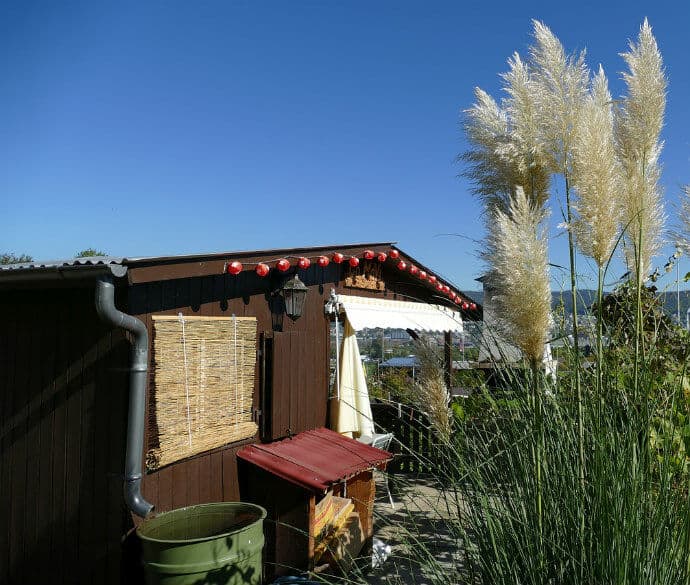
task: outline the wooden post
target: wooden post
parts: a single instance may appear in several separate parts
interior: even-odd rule
[[[452,335],[451,331],[446,331],[444,334],[444,351],[445,373],[444,379],[447,387],[450,392],[452,381]]]

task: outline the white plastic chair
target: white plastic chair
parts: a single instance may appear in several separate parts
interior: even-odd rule
[[[394,437],[393,433],[386,433],[384,434],[375,434],[371,439],[370,446],[385,450],[389,450],[390,445]],[[392,509],[396,509],[395,508],[393,500],[389,485],[388,476],[386,476],[385,481],[386,488],[388,495],[389,501]]]

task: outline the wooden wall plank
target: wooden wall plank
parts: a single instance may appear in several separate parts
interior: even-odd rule
[[[123,480],[125,453],[129,383],[130,344],[124,332],[119,329],[112,329],[112,347],[109,358],[104,366],[108,377],[108,395],[110,396],[107,429],[108,437],[106,457],[108,462],[106,505],[102,511],[100,520],[106,526],[106,583],[117,583],[121,580],[122,538],[133,525],[130,513],[126,509],[123,496]],[[117,306],[124,306],[120,300]]]
[[[18,351],[15,363],[16,372],[13,387],[14,400],[11,414],[11,429],[9,437],[9,446],[12,455],[10,481],[11,486],[10,497],[11,502],[10,519],[9,560],[12,576],[19,581],[25,581],[24,547],[26,538],[26,533],[24,524],[26,507],[27,454],[29,448],[27,444],[27,409],[30,379],[33,359],[31,344],[32,325],[28,327],[19,327],[16,333],[16,340]],[[35,323],[35,314],[32,310],[26,317],[30,324]]]
[[[184,507],[190,503],[189,493],[189,477],[187,471],[190,465],[190,462],[182,462],[171,465],[172,471],[172,498],[171,509],[175,509]]]
[[[38,472],[37,519],[37,533],[36,550],[44,550],[48,554],[51,549],[52,539],[51,510],[51,496],[53,488],[52,465],[54,447],[53,443],[54,409],[55,400],[54,393],[54,382],[56,371],[57,350],[60,340],[54,313],[57,307],[57,302],[51,302],[46,305],[50,314],[45,318],[41,329],[42,333],[41,364],[41,382],[42,388],[41,395],[40,428],[38,448],[39,453]],[[52,574],[52,567],[44,563],[35,563],[38,567],[38,574],[34,576],[34,582],[48,581]]]
[[[96,430],[96,375],[99,357],[99,337],[100,331],[99,322],[89,315],[85,315],[83,328],[84,334],[82,352],[83,358],[81,388],[81,436],[79,518],[78,532],[79,536],[79,551],[80,583],[87,585],[93,583],[93,575],[98,563],[98,552],[99,544],[95,537],[94,511],[100,508],[98,499],[100,495],[95,492],[95,468],[96,452],[95,448]]]
[[[72,300],[70,309],[69,332],[67,339],[69,368],[68,380],[64,394],[66,409],[65,477],[64,478],[64,509],[65,519],[63,536],[64,542],[70,542],[71,546],[65,548],[65,576],[70,579],[75,577],[75,570],[79,565],[79,522],[81,491],[80,473],[81,447],[81,406],[83,394],[81,390],[84,357],[82,352],[83,330],[79,305]]]
[[[191,479],[197,484],[196,503],[205,503],[215,501],[211,499],[211,472],[212,458],[211,454],[207,453],[202,456],[198,457],[197,466],[197,473],[196,477]]]
[[[26,504],[24,520],[24,529],[26,536],[23,554],[23,559],[27,559],[36,548],[39,538],[38,518],[40,475],[41,431],[42,377],[44,368],[43,359],[43,343],[45,336],[45,323],[50,316],[43,305],[38,305],[35,309],[33,325],[30,329],[31,339],[31,353],[35,363],[30,367],[29,382],[27,386],[27,398],[28,402],[26,415],[27,419],[26,432],[27,445],[26,460],[27,473],[26,484]],[[26,570],[24,575],[27,582],[35,582],[41,579],[39,563],[26,563]],[[50,444],[42,447],[50,449]]]
[[[109,451],[109,416],[113,394],[122,390],[110,385],[111,377],[105,366],[109,361],[111,352],[113,348],[112,331],[105,324],[101,324],[98,342],[98,367],[95,373],[95,387],[93,424],[95,429],[93,442],[94,446],[94,468],[93,475],[94,509],[91,515],[91,532],[94,543],[94,553],[98,562],[94,563],[92,573],[94,585],[106,582],[107,572],[107,564],[100,560],[107,552],[107,523],[103,521],[103,514],[107,507],[107,499],[109,491],[109,477],[110,465],[106,455]]]
[[[0,550],[0,582],[9,582],[10,568],[10,553],[11,525],[10,521],[12,505],[11,493],[12,469],[12,432],[11,425],[7,423],[13,419],[13,406],[15,398],[15,390],[16,368],[18,348],[17,340],[18,334],[18,325],[15,317],[12,313],[14,299],[10,295],[3,307],[2,317],[0,324],[2,331],[0,342],[2,349],[0,356],[0,377],[2,393],[0,397],[0,405],[2,416],[2,435],[0,439]]]
[[[156,510],[159,512],[171,510],[173,509],[173,473],[172,466],[168,466],[154,473],[156,474],[158,482],[158,500],[156,504]]]
[[[223,490],[222,501],[239,501],[239,491],[236,454],[236,449],[229,448],[222,452],[222,466]]]
[[[209,475],[208,502],[219,502],[223,501],[223,456],[222,452],[214,452],[209,455]]]

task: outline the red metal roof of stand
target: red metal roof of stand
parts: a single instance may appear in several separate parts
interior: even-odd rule
[[[252,444],[241,449],[236,456],[278,476],[309,490],[323,492],[336,482],[345,480],[364,470],[382,466],[393,457],[391,453],[356,441],[325,428],[320,428],[303,432],[289,438],[269,444]]]

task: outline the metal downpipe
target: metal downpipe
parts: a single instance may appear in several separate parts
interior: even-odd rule
[[[148,362],[148,335],[146,327],[139,319],[118,310],[115,306],[115,287],[110,277],[104,277],[97,280],[95,300],[96,311],[102,320],[116,327],[124,329],[133,334],[130,358],[129,397],[124,483],[124,495],[127,506],[135,514],[144,518],[153,510],[154,506],[144,498],[141,492],[145,414],[146,393]]]

